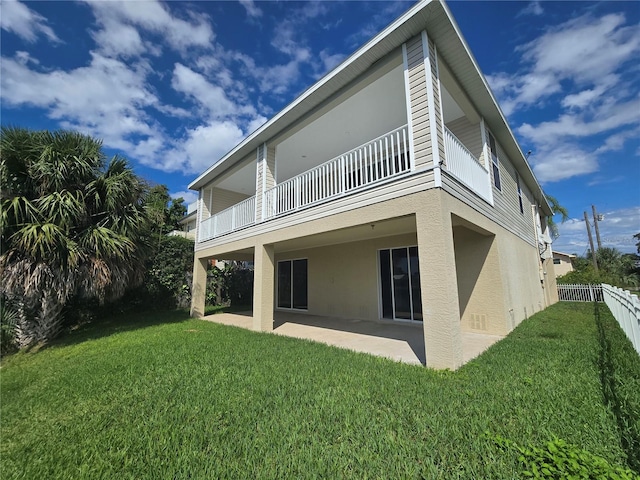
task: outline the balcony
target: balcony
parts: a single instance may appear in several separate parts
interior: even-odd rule
[[[256,211],[255,202],[255,196],[253,196],[216,214],[201,222],[198,237],[200,242],[208,240],[246,227],[254,224]]]
[[[479,161],[449,129],[445,126],[444,131],[446,167],[447,171],[453,175],[461,182],[466,185],[469,189],[488,202],[492,203],[492,198],[491,194],[492,190],[489,173]]]
[[[284,181],[264,192],[263,203],[262,222],[301,210],[369,188],[409,173],[412,171],[407,125],[403,125],[383,135]],[[489,173],[479,161],[449,129],[445,127],[445,146],[446,170],[477,195],[491,203],[491,186]],[[256,196],[252,196],[215,214],[201,222],[198,237],[200,242],[219,237],[252,225],[256,223]]]
[[[343,196],[407,172],[411,170],[407,137],[407,126],[405,125],[341,155],[275,186],[265,192],[265,205],[264,218],[269,219],[308,207],[332,199]]]

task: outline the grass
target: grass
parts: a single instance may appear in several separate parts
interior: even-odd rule
[[[456,372],[439,372],[304,341],[187,319],[179,313],[120,318],[81,329],[42,351],[12,355],[2,362],[1,379],[0,478],[24,478],[458,478],[519,478],[521,469],[516,455],[502,449],[485,432],[525,445],[541,445],[556,436],[620,466],[628,466],[638,428],[633,412],[640,404],[640,360],[604,306],[595,317],[592,304],[557,304],[522,323],[510,336]],[[608,383],[610,371],[617,379]]]

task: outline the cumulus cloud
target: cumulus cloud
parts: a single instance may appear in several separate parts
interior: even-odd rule
[[[200,173],[213,164],[242,140],[246,134],[234,122],[228,121],[212,121],[206,125],[201,125],[187,131],[185,138],[178,142],[175,147],[168,152],[163,162],[164,170],[176,170],[186,168],[189,173]]]
[[[0,4],[0,25],[3,30],[14,33],[24,40],[30,43],[34,43],[40,35],[43,35],[50,41],[58,43],[60,41],[44,17],[30,9],[23,3],[16,0],[3,0]]]
[[[539,38],[516,48],[522,59],[518,73],[497,72],[488,77],[488,81],[500,100],[504,113],[509,116],[555,104],[557,113],[556,117],[548,117],[537,123],[525,122],[515,130],[537,153],[532,159],[534,170],[541,181],[558,181],[574,176],[595,173],[598,169],[598,155],[606,151],[622,148],[625,142],[632,138],[631,134],[640,123],[640,91],[637,84],[629,80],[629,69],[640,51],[640,31],[634,26],[627,26],[623,14],[609,14],[599,18],[586,14],[547,29]],[[592,144],[599,141],[601,146],[589,148],[585,142]]]
[[[142,2],[130,1],[88,2],[101,29],[94,33],[94,38],[105,54],[126,56],[148,52],[156,55],[160,53],[156,42],[147,41],[143,42],[140,36],[140,30],[162,37],[163,41],[176,51],[184,53],[191,47],[211,48],[215,36],[206,16],[196,15],[187,11],[185,19],[176,17],[167,7],[156,0],[151,0]]]

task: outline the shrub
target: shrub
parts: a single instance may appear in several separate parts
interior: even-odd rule
[[[15,339],[14,334],[16,323],[18,319],[18,312],[4,299],[0,299],[0,357],[15,350],[16,347],[14,341]]]
[[[253,270],[249,268],[242,262],[227,262],[223,268],[214,267],[209,270],[207,278],[207,288],[206,305],[212,305],[239,306],[247,306],[252,304],[253,292]]]
[[[194,241],[177,236],[164,236],[160,241],[159,247],[148,269],[144,285],[149,297],[158,305],[175,308],[188,308],[190,304],[193,263],[194,259]]]
[[[554,438],[541,447],[531,445],[523,447],[510,440],[497,435],[488,434],[499,446],[508,451],[515,451],[519,454],[518,459],[523,468],[522,474],[525,478],[548,479],[590,479],[633,480],[639,478],[631,469],[611,465],[608,461],[574,445],[570,444],[559,438]]]

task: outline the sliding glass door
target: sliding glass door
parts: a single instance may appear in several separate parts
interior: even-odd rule
[[[308,279],[307,277],[308,263],[307,259],[299,259],[297,260],[288,260],[278,262],[278,281],[277,304],[278,308],[297,309],[308,309]]]
[[[418,251],[416,246],[379,250],[379,256],[382,314],[383,318],[422,321],[422,308],[420,286]]]

